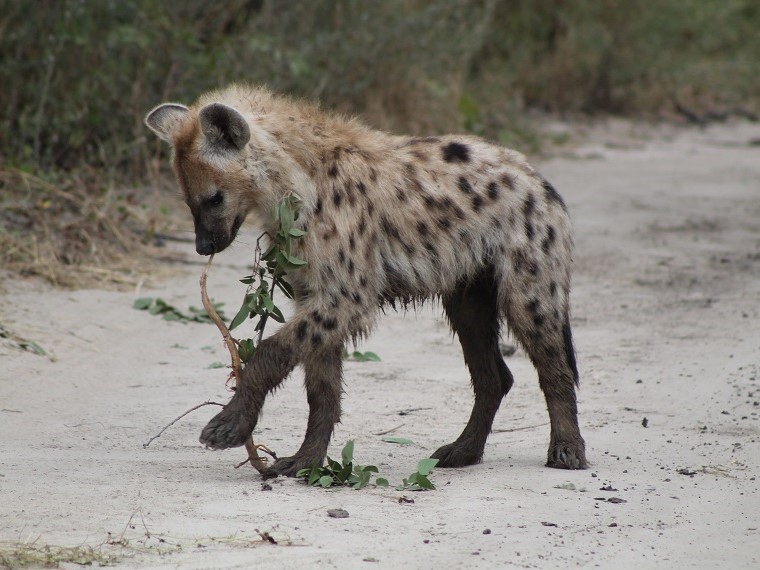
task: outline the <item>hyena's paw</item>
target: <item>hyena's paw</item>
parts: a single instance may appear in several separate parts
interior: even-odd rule
[[[313,465],[322,465],[322,459],[295,455],[291,457],[285,457],[277,459],[263,474],[264,479],[274,478],[280,475],[290,477],[295,477],[298,472],[302,469],[309,468]]]
[[[254,428],[249,424],[238,410],[234,399],[218,414],[213,418],[209,422],[202,431],[199,441],[208,448],[215,449],[225,449],[244,445],[247,440],[250,436]]]
[[[455,442],[441,447],[431,455],[431,458],[439,460],[436,467],[449,468],[461,467],[476,464],[482,460],[483,448],[478,449],[470,445]]]
[[[578,444],[576,443],[558,442],[550,445],[548,452],[547,467],[563,469],[585,469],[587,465],[585,454],[585,447],[583,443]]]

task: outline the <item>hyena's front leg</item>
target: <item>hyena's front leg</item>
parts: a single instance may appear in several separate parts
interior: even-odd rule
[[[264,475],[266,477],[274,477],[278,475],[295,476],[299,470],[323,463],[335,425],[340,421],[342,385],[342,356],[343,344],[339,343],[321,350],[308,353],[303,362],[305,373],[305,384],[309,408],[309,415],[306,433],[302,445],[295,455],[278,459]]]
[[[293,326],[286,326],[271,337],[264,340],[258,345],[252,358],[243,371],[241,381],[234,396],[221,412],[214,417],[203,430],[199,441],[211,449],[223,449],[242,446],[251,434],[257,423],[259,415],[267,394],[275,389],[282,382],[298,363],[300,357],[298,347],[293,341]]]

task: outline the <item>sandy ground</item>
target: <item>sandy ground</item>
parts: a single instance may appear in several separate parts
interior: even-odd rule
[[[549,422],[534,372],[522,351],[507,359],[517,382],[501,409],[482,464],[459,470],[435,470],[436,491],[417,493],[378,488],[322,490],[280,477],[264,492],[260,476],[250,468],[234,469],[242,451],[210,452],[196,442],[201,429],[217,409],[205,406],[184,419],[145,449],[142,444],[179,413],[208,399],[226,402],[225,371],[208,367],[227,356],[212,325],[170,323],[130,307],[136,293],[52,290],[36,283],[6,280],[0,302],[0,323],[47,348],[55,360],[0,346],[0,542],[93,546],[118,557],[118,566],[149,568],[494,568],[498,567],[759,568],[760,558],[760,148],[748,143],[760,137],[760,126],[739,124],[697,131],[609,124],[569,156],[544,162],[540,168],[565,196],[577,226],[577,248],[573,322],[581,372],[580,417],[592,468],[571,472],[544,468]],[[473,401],[460,350],[435,306],[414,314],[388,314],[363,349],[379,353],[382,363],[347,363],[343,423],[338,427],[330,453],[336,458],[347,439],[355,439],[357,461],[376,464],[384,476],[396,483],[413,471],[417,461],[460,434]],[[268,403],[255,436],[284,456],[296,450],[304,434],[307,410],[300,371]],[[234,313],[244,289],[235,279],[244,275],[254,233],[217,258],[209,283],[212,295]],[[198,302],[198,265],[188,265],[175,278],[140,292],[185,308]],[[415,447],[384,443],[378,432],[414,439]],[[349,518],[328,518],[331,508],[347,509]],[[199,261],[188,244],[182,246],[193,264]]]

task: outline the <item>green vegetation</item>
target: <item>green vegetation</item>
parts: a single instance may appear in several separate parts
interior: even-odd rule
[[[305,478],[309,485],[327,488],[333,486],[350,486],[356,489],[361,489],[371,482],[372,473],[378,474],[378,468],[373,465],[362,466],[353,462],[353,454],[354,444],[353,440],[348,440],[342,451],[342,462],[338,462],[327,456],[327,464],[323,467],[314,466],[310,468],[301,469],[296,476]],[[384,487],[388,487],[388,481],[383,478],[377,478],[374,484]]]
[[[259,317],[253,329],[258,335],[256,340],[250,338],[237,341],[240,359],[243,365],[249,361],[262,338],[266,324],[270,318],[282,324],[285,320],[282,311],[273,303],[277,288],[289,299],[294,299],[294,291],[287,279],[287,274],[306,265],[306,261],[293,254],[295,241],[302,238],[306,232],[293,226],[299,216],[300,198],[296,193],[290,193],[284,197],[274,209],[273,216],[278,223],[278,230],[274,236],[262,235],[257,241],[253,270],[250,276],[243,278],[241,282],[248,285],[248,290],[245,295],[242,306],[230,324],[229,329],[234,329],[248,319]],[[267,249],[262,253],[259,242],[265,236],[272,240]]]
[[[213,322],[203,307],[199,308],[191,305],[186,313],[160,298],[142,297],[135,300],[133,304],[133,308],[146,311],[153,315],[161,315],[164,320],[170,321],[208,323]],[[216,303],[212,305],[219,315],[224,315],[220,310],[224,303]]]
[[[0,264],[15,271],[36,274],[61,285],[74,285],[85,274],[98,283],[134,281],[135,264],[129,258],[144,252],[166,225],[166,205],[172,202],[162,193],[167,149],[142,126],[145,112],[164,100],[191,102],[203,91],[235,81],[266,83],[276,90],[322,100],[326,106],[362,116],[371,125],[396,132],[425,133],[471,131],[529,151],[541,144],[526,110],[581,114],[617,114],[696,118],[740,111],[745,115],[760,111],[760,4],[755,0],[579,0],[571,3],[561,0],[389,0],[382,2],[343,0],[222,0],[83,2],[76,0],[0,0],[0,181]]]
[[[354,440],[349,440],[343,448],[341,462],[331,459],[328,455],[326,465],[322,467],[316,466],[309,468],[302,469],[297,473],[297,477],[304,478],[309,485],[327,488],[335,486],[350,486],[356,489],[360,489],[371,483],[372,474],[378,474],[378,468],[373,465],[362,466],[354,463],[353,455],[354,447]],[[435,490],[435,487],[428,477],[439,460],[426,458],[418,461],[417,470],[404,479],[401,484],[396,487],[397,490],[412,491]],[[377,477],[374,484],[379,487],[388,487],[389,483],[387,479],[381,477]],[[414,443],[409,440],[404,440],[403,443]]]

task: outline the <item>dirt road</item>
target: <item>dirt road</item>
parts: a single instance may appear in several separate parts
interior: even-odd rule
[[[200,430],[217,409],[208,406],[192,413],[145,449],[142,444],[179,413],[205,400],[226,401],[225,370],[208,367],[227,358],[213,325],[171,323],[131,308],[136,293],[53,290],[32,282],[6,280],[0,302],[0,322],[54,354],[55,361],[0,345],[0,553],[14,542],[76,546],[90,545],[122,567],[189,568],[547,568],[583,566],[609,568],[757,568],[760,564],[760,146],[760,126],[739,124],[698,131],[609,124],[569,156],[544,162],[540,169],[565,196],[577,228],[577,250],[573,300],[573,322],[581,373],[580,418],[592,468],[575,473],[544,468],[549,422],[533,369],[521,351],[507,359],[517,383],[499,412],[483,463],[466,469],[433,471],[436,491],[417,493],[375,488],[320,490],[290,479],[276,479],[267,491],[251,468],[233,469],[242,452],[206,452],[197,441]],[[330,451],[336,457],[346,440],[354,438],[357,461],[375,464],[393,484],[413,471],[417,461],[458,435],[470,412],[471,392],[460,352],[436,306],[415,314],[388,314],[363,349],[379,353],[382,363],[346,363],[344,416]],[[299,371],[268,402],[255,436],[283,455],[296,451],[305,428],[307,408]],[[218,258],[209,281],[210,292],[234,313],[240,303],[253,232]],[[184,308],[198,304],[199,265],[191,265],[170,281],[140,292]],[[414,447],[384,443],[379,432],[414,439]],[[349,518],[328,518],[331,508],[348,510]]]

